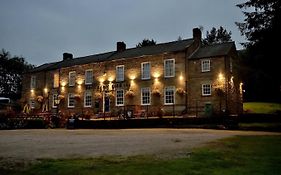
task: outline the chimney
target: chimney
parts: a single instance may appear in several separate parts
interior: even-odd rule
[[[121,52],[126,50],[126,44],[123,42],[117,42],[117,52]]]
[[[63,53],[63,61],[73,59],[73,55],[70,53]]]
[[[202,34],[200,29],[198,28],[193,28],[193,39],[196,41],[200,41],[201,43]]]

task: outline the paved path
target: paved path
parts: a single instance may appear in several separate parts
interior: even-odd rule
[[[19,160],[30,161],[43,158],[59,158],[94,157],[106,155],[121,155],[126,156],[142,154],[148,154],[163,155],[171,153],[175,154],[187,151],[194,147],[200,146],[209,142],[219,139],[236,135],[258,135],[275,134],[277,133],[259,132],[231,131],[221,130],[193,129],[123,129],[101,130],[76,130],[54,129],[35,130],[4,130],[0,131],[0,162],[6,160]]]

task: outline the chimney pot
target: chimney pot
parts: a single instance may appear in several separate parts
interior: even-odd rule
[[[121,52],[126,50],[126,44],[123,42],[117,42],[117,52]]]
[[[70,53],[63,53],[63,61],[71,59],[73,59],[73,55]]]
[[[200,29],[198,28],[194,28],[193,31],[193,39],[199,41],[201,41],[202,35],[202,33]]]

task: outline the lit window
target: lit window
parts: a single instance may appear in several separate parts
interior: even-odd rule
[[[124,90],[116,90],[116,106],[124,106]]]
[[[55,73],[53,77],[53,87],[55,88],[59,87],[59,74],[57,73]]]
[[[57,107],[59,103],[58,94],[53,94],[53,99],[52,106],[53,108],[57,108]]]
[[[92,105],[92,93],[88,91],[86,91],[84,95],[84,107],[91,107]]]
[[[209,59],[207,60],[201,60],[201,70],[202,72],[206,72],[210,71],[210,60]]]
[[[141,67],[142,79],[150,79],[150,63],[148,62],[143,62],[145,63],[141,63]]]
[[[211,84],[202,84],[202,96],[210,96],[211,94]]]
[[[117,82],[124,81],[124,65],[120,65],[122,66],[116,66],[116,80]]]
[[[76,76],[76,72],[74,71],[70,72],[69,73],[69,86],[75,86]]]
[[[164,61],[164,76],[167,77],[174,77],[175,75],[175,60],[173,59],[168,59]]]
[[[74,108],[75,106],[75,98],[73,93],[69,93],[68,96],[68,108]]]
[[[93,80],[93,71],[91,68],[90,70],[86,70],[85,73],[85,84],[88,85],[88,84],[92,84]]]
[[[37,88],[36,87],[36,76],[31,76],[30,88],[33,89]]]
[[[35,101],[36,100],[32,99],[30,101],[30,108],[33,109],[35,108]]]
[[[141,104],[144,105],[150,105],[150,88],[141,88]]]
[[[173,87],[166,87],[164,91],[164,98],[165,102],[164,100],[165,105],[174,104],[175,102],[175,98],[174,100],[175,96],[175,88]]]

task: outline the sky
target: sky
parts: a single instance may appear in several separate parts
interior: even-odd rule
[[[239,43],[245,42],[245,38],[241,34],[234,22],[242,22],[244,18],[242,11],[234,5],[245,2],[245,0],[33,0],[0,0],[0,49],[8,50],[13,57],[15,55],[24,57],[28,63],[36,65],[52,62],[61,61],[64,52],[72,53],[75,57],[79,57],[106,52],[113,51],[116,49],[116,42],[120,41],[124,41],[129,49],[134,47],[145,38],[153,39],[158,43],[168,42],[177,40],[181,35],[181,38],[192,38],[192,29],[196,27],[203,26],[203,38],[212,27],[222,26],[228,31],[232,31],[232,39],[235,41],[237,49],[243,48]]]

